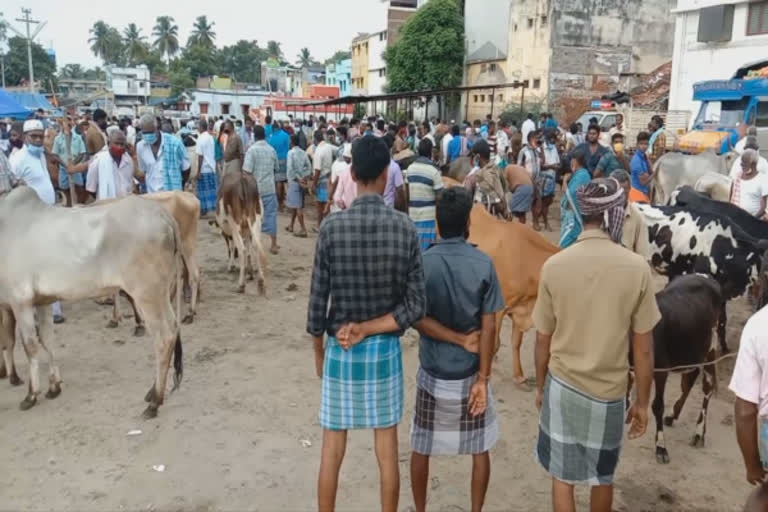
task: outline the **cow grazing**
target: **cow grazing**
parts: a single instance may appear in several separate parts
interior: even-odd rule
[[[218,193],[217,204],[216,223],[220,228],[226,241],[232,240],[235,248],[239,253],[240,271],[237,290],[240,294],[245,292],[245,270],[248,260],[256,267],[258,278],[258,285],[260,294],[265,294],[265,281],[263,268],[266,260],[261,241],[261,232],[263,207],[260,198],[255,178],[250,173],[228,173],[222,177]],[[229,250],[229,243],[227,243],[229,256],[228,266],[230,270],[234,268],[234,251]]]
[[[653,190],[655,202],[659,204],[667,204],[673,191],[679,187],[685,185],[694,186],[701,177],[708,173],[715,173],[727,176],[732,162],[736,155],[732,153],[721,156],[710,151],[695,155],[690,155],[674,152],[665,154],[654,163],[654,179]]]
[[[662,318],[653,330],[655,371],[654,376],[655,392],[652,408],[656,422],[656,456],[658,463],[669,463],[669,456],[665,443],[663,430],[664,424],[670,426],[678,419],[685,402],[700,372],[699,368],[687,369],[681,376],[681,396],[674,404],[672,416],[664,417],[664,393],[669,371],[662,370],[714,362],[715,352],[712,340],[712,332],[717,322],[723,298],[718,283],[711,278],[699,275],[686,275],[669,283],[665,289],[655,295]],[[710,364],[704,367],[702,382],[704,397],[701,410],[697,419],[696,432],[691,441],[691,446],[700,447],[704,445],[708,406],[716,381],[715,364]]]
[[[719,342],[723,352],[727,352],[726,335],[726,301],[742,295],[753,285],[758,285],[761,266],[761,251],[756,240],[752,238],[727,217],[700,212],[687,207],[638,205],[638,209],[643,213],[649,229],[651,265],[656,271],[672,280],[685,274],[704,273],[713,277],[721,286],[723,301],[718,327]]]
[[[156,370],[153,384],[145,398],[149,404],[144,413],[145,418],[155,417],[164,400],[167,374],[173,357],[174,371],[174,389],[180,385],[183,373],[182,346],[178,321],[181,269],[181,242],[177,223],[160,204],[137,197],[131,197],[109,204],[97,205],[87,208],[63,209],[44,204],[30,187],[19,187],[0,197],[0,239],[10,241],[0,245],[0,260],[4,262],[0,276],[0,307],[10,308],[17,325],[17,331],[29,360],[29,392],[20,405],[23,411],[36,404],[40,391],[38,355],[41,340],[48,353],[51,364],[47,397],[54,398],[61,392],[61,379],[47,340],[52,338],[52,317],[49,306],[56,300],[72,301],[107,296],[123,290],[132,297],[154,336]],[[173,311],[169,291],[175,285],[177,290],[177,313]],[[40,336],[35,321],[35,309],[39,311]],[[55,255],[55,266],[51,262],[51,255]]]

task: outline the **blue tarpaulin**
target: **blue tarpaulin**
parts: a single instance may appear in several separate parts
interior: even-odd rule
[[[25,92],[11,92],[11,94],[16,101],[29,111],[34,111],[40,108],[46,111],[53,112],[58,112],[58,109],[51,104],[46,97],[39,93]]]
[[[11,117],[21,119],[25,119],[29,116],[30,111],[16,101],[12,95],[4,89],[0,89],[0,117]]]

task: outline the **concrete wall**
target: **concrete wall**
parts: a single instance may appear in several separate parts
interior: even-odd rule
[[[389,7],[387,13],[387,45],[390,46],[396,43],[400,38],[400,30],[407,20],[411,16],[416,12],[416,9],[412,9],[399,7]]]
[[[352,55],[351,60],[351,66],[352,90],[353,94],[367,94],[368,84],[368,70],[369,48],[368,38],[361,38],[353,41],[351,48]]]
[[[381,68],[377,69],[370,69],[368,73],[368,94],[373,95],[383,94],[385,86],[387,81],[386,72],[386,68]]]
[[[552,18],[551,13],[552,6],[550,0],[523,0],[513,2],[510,9],[509,38],[507,65],[507,78],[511,81],[517,80],[529,82],[529,86],[525,91],[525,102],[546,102],[547,98],[550,69],[550,62],[552,55],[550,43]],[[505,101],[512,101],[519,103],[522,90],[515,90]]]
[[[371,36],[368,40],[369,48],[368,67],[369,71],[380,69],[386,67],[386,64],[384,60],[383,55],[387,47],[388,39],[388,35],[387,31],[382,31]]]
[[[670,90],[670,109],[690,111],[692,120],[698,112],[700,104],[693,101],[693,84],[698,81],[731,78],[738,68],[748,63],[762,59],[768,58],[768,34],[747,36],[746,31],[747,25],[748,3],[744,2],[735,5],[731,41],[716,43],[706,42],[697,42],[699,12],[697,2],[690,0],[680,0],[678,10],[684,9],[676,15],[674,52]]]
[[[460,118],[472,121],[476,119],[484,120],[486,115],[492,113],[494,117],[498,116],[517,93],[512,89],[498,89],[494,91],[481,89],[471,91],[464,95],[464,101],[468,101],[468,105],[462,105]],[[513,80],[508,76],[506,59],[479,63],[469,63],[466,71],[467,83],[472,86],[477,86],[507,83]],[[493,102],[490,100],[493,94]]]
[[[226,91],[209,89],[205,90],[197,89],[188,92],[194,97],[190,106],[190,110],[193,114],[198,116],[202,113],[201,104],[207,104],[207,116],[233,115],[239,118],[243,119],[243,106],[247,105],[251,108],[261,106],[265,100],[265,92],[258,92]],[[225,114],[222,108],[224,104],[229,105],[229,113]]]

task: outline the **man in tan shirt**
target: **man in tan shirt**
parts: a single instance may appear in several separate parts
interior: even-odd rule
[[[649,266],[644,259],[620,246],[626,201],[623,190],[615,179],[596,179],[578,190],[577,195],[584,217],[584,231],[575,244],[548,259],[542,268],[538,297],[533,316],[537,331],[536,353],[537,405],[540,411],[540,427],[536,452],[539,462],[553,477],[553,510],[575,510],[574,484],[592,485],[591,510],[610,512],[613,494],[613,479],[622,442],[628,381],[628,333],[632,333],[631,340],[637,384],[637,400],[628,413],[632,423],[629,432],[630,440],[642,436],[646,431],[650,389],[653,372],[652,329],[660,319]]]
[[[641,212],[639,210],[634,202],[628,202],[626,209],[625,220],[622,238],[622,245],[633,252],[648,260],[650,252],[648,227]],[[628,172],[621,170],[612,172],[611,177],[617,180],[624,191],[627,198],[631,187],[631,180]]]

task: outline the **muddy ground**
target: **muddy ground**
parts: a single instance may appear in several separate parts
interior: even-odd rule
[[[0,510],[83,511],[153,510],[164,511],[311,511],[315,505],[321,434],[317,418],[321,384],[315,375],[311,343],[305,332],[306,311],[315,238],[302,239],[286,236],[287,216],[279,216],[281,255],[269,257],[267,298],[257,296],[255,284],[249,283],[245,296],[235,293],[236,276],[225,271],[226,251],[221,237],[205,222],[200,222],[199,261],[204,272],[202,298],[196,324],[184,327],[185,373],[181,390],[169,396],[156,420],[139,419],[145,404],[142,399],[154,376],[151,339],[133,337],[130,317],[116,330],[105,329],[111,311],[90,301],[64,305],[67,323],[56,327],[56,352],[64,380],[64,392],[55,400],[44,399],[30,411],[21,412],[18,407],[27,387],[12,388],[7,380],[0,382]],[[699,384],[691,395],[679,423],[665,431],[671,462],[663,467],[655,461],[652,425],[644,438],[625,444],[617,478],[616,511],[738,511],[749,491],[735,438],[732,413],[733,396],[726,388],[733,364],[727,360],[719,366],[719,389],[710,406],[706,447],[698,449],[689,446],[702,397]],[[550,511],[550,480],[533,458],[538,423],[533,394],[512,386],[510,323],[506,320],[501,350],[493,366],[493,384],[501,420],[501,439],[492,452],[492,476],[486,504],[487,511]],[[350,433],[338,498],[339,511],[378,511],[378,474],[370,431]],[[470,458],[443,458],[432,461],[430,510],[447,512],[469,510]],[[400,428],[401,491],[400,510],[411,507],[408,455],[417,359],[417,340],[412,330],[403,338],[406,385],[406,414]],[[745,300],[730,305],[729,344],[736,350],[740,329],[748,314]],[[529,375],[533,374],[533,330],[526,335],[522,364]],[[665,397],[669,408],[677,397],[679,377],[673,376]],[[28,380],[24,353],[17,345],[16,356],[22,378]],[[580,508],[586,507],[587,491],[577,491]],[[40,366],[44,384],[47,365]]]

